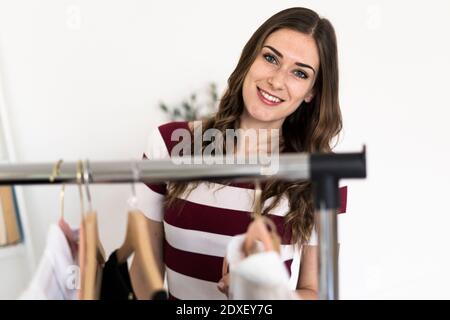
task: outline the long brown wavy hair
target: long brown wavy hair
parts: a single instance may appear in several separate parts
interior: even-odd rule
[[[202,131],[213,128],[220,130],[225,137],[225,129],[234,129],[239,128],[239,120],[244,108],[242,91],[244,79],[251,66],[260,52],[267,37],[277,30],[284,28],[294,30],[312,36],[315,40],[318,50],[320,61],[319,71],[314,86],[314,98],[308,103],[304,102],[291,114],[284,121],[282,127],[282,139],[284,143],[280,152],[331,152],[331,142],[338,135],[342,128],[342,120],[338,96],[338,62],[336,38],[334,29],[330,22],[310,9],[295,7],[279,12],[271,17],[260,26],[245,45],[237,65],[228,80],[228,86],[220,101],[218,111],[212,116],[202,120]],[[282,181],[271,178],[265,182],[261,198],[262,203],[269,198],[274,197],[274,201],[261,213],[267,214],[279,203],[284,195],[288,197],[290,209],[285,218],[285,225],[291,228],[291,242],[305,244],[309,240],[314,226],[314,211],[312,195],[312,187],[310,181]],[[165,203],[166,207],[174,205],[178,197],[184,193],[191,184],[190,191],[197,186],[199,182],[174,182],[169,184]],[[229,185],[230,181],[221,180],[220,184]],[[204,141],[203,148],[209,143]]]

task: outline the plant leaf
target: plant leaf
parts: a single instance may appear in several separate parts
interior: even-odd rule
[[[163,103],[159,103],[161,104],[159,105],[162,110],[167,113],[169,111],[167,106]]]
[[[188,102],[184,101],[182,102],[182,106],[187,112],[188,110],[188,112],[192,110],[192,108],[189,104]]]

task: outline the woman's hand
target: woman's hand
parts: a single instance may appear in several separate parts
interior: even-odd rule
[[[227,296],[228,299],[229,281],[229,273],[227,273],[220,279],[217,285],[218,290]]]

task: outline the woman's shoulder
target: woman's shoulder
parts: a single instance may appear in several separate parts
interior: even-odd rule
[[[175,139],[175,140],[172,139],[172,135],[174,131],[179,129],[184,130],[188,130],[192,131],[193,126],[193,122],[185,121],[170,121],[156,126],[151,129],[147,140],[147,144],[146,149],[144,153],[144,157],[149,158],[158,159],[162,159],[170,157],[171,152],[173,148],[179,141]]]
[[[179,129],[189,129],[193,128],[193,122],[189,121],[170,121],[172,122],[167,122],[162,124],[157,127],[159,131],[162,136],[166,136],[167,134],[171,134],[174,130]]]

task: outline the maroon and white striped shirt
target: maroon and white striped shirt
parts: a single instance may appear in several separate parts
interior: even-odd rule
[[[209,183],[203,182],[188,194],[183,194],[178,200],[183,206],[182,210],[170,208],[164,211],[162,204],[166,193],[166,184],[154,185],[141,184],[138,188],[138,206],[147,217],[155,221],[163,222],[165,236],[164,249],[164,260],[166,267],[167,283],[170,297],[177,299],[227,299],[217,288],[217,283],[221,277],[222,265],[228,243],[233,236],[245,233],[250,222],[250,214],[252,210],[254,198],[254,191],[253,184],[234,183],[228,186],[216,183]],[[288,198],[283,197],[281,202],[267,215],[274,221],[282,238],[281,256],[291,276],[290,283],[293,290],[296,286],[300,263],[301,251],[300,246],[291,244],[290,231],[284,224],[284,217],[289,211]],[[143,158],[154,159],[168,159],[173,146],[179,141],[171,141],[171,133],[178,128],[188,128],[188,122],[171,122],[160,126],[151,133],[145,153]],[[341,212],[345,212],[347,190],[345,186],[341,191]],[[317,236],[314,230],[308,245],[317,245]],[[270,197],[264,204],[265,208],[275,199]]]

